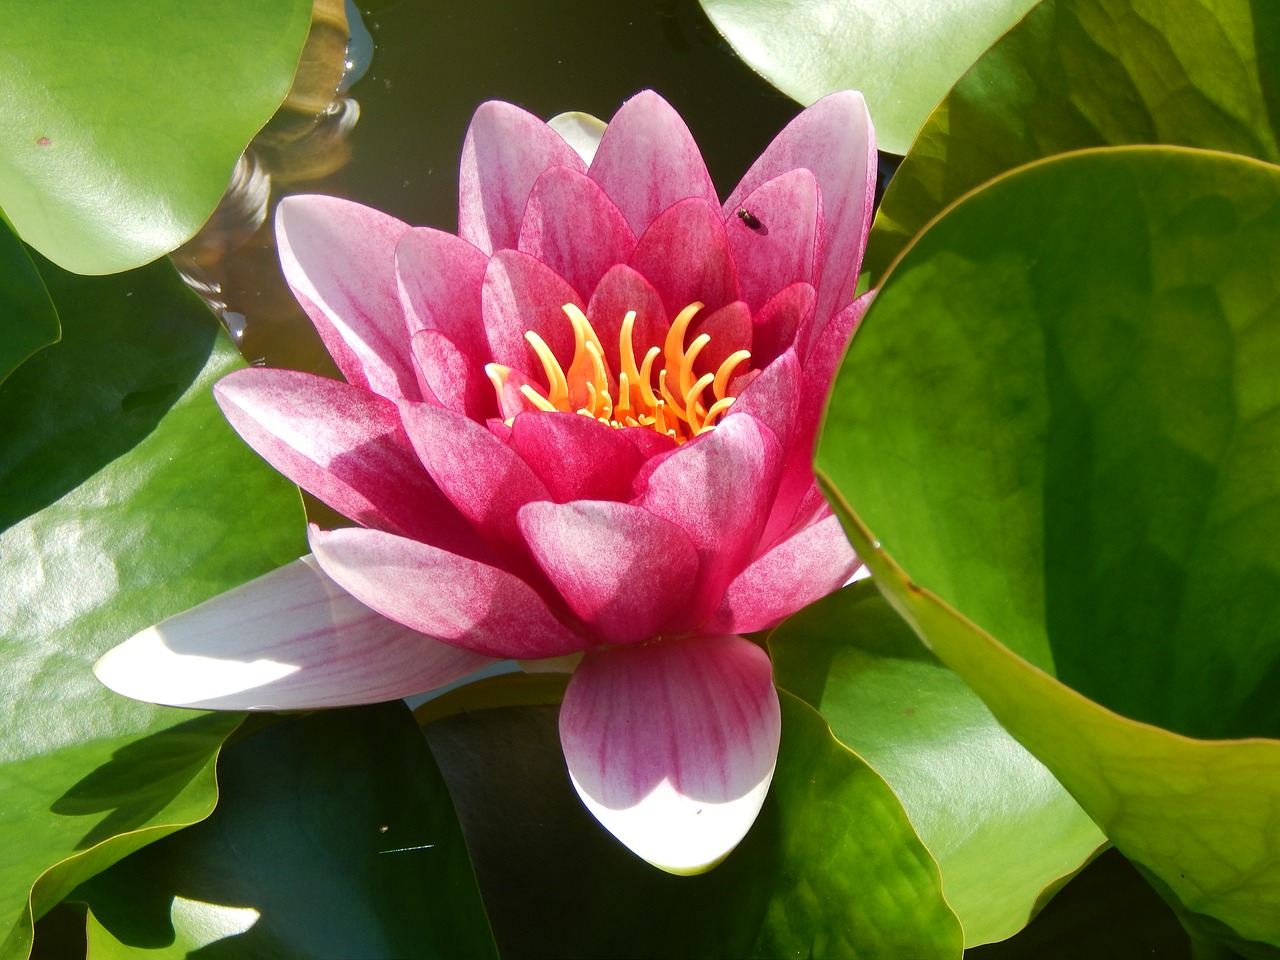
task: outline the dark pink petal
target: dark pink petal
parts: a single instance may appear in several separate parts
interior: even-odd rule
[[[767,181],[751,192],[725,220],[731,251],[738,269],[743,298],[755,312],[782,289],[795,282],[815,283],[820,265],[822,212],[817,184],[812,172],[797,168]],[[754,230],[737,212],[746,209],[758,222]]]
[[[860,563],[849,545],[837,518],[828,511],[827,516],[776,545],[754,561],[729,584],[720,609],[708,624],[706,629],[748,633],[773,627],[791,614],[843,586]]]
[[[636,239],[623,216],[601,187],[583,173],[556,165],[545,171],[535,183],[526,208],[518,242],[518,249],[542,261],[571,284],[585,300],[609,268],[628,259],[635,246]]]
[[[310,532],[311,547],[320,565],[330,577],[362,603],[391,620],[464,649],[489,657],[532,659],[561,656],[584,649],[588,644],[556,619],[538,593],[521,579],[499,569],[415,541],[380,532],[353,528],[324,532],[312,525]]]
[[[585,416],[557,412],[531,411],[516,416],[511,427],[511,446],[544,484],[552,500],[563,503],[573,500],[622,500],[628,497],[632,481],[644,458],[640,451],[618,430]]]
[[[756,375],[743,390],[729,409],[726,419],[736,416],[750,416],[770,429],[784,449],[789,447],[796,419],[803,379],[802,371],[793,349],[789,349]]]
[[[571,608],[604,643],[625,644],[654,638],[681,614],[692,588],[698,568],[697,554],[687,535],[677,526],[633,505],[614,502],[583,500],[563,504],[531,503],[520,509],[519,523],[534,557]]]
[[[635,311],[636,315],[632,330],[632,343],[635,356],[641,361],[650,346],[662,346],[670,325],[666,309],[659,294],[643,276],[625,264],[617,264],[605,273],[591,295],[587,313],[604,347],[606,360],[615,377],[620,368],[620,336],[623,320],[628,312]]]
[[[492,545],[523,543],[516,522],[516,513],[526,502],[550,499],[550,494],[526,463],[484,426],[454,412],[427,404],[405,402],[400,409],[400,415],[413,447],[422,463],[443,493]]]
[[[699,551],[700,567],[697,589],[690,606],[690,621],[696,623],[716,609],[727,583],[745,567],[754,553],[772,501],[783,460],[778,440],[767,427],[748,416],[729,416],[713,430],[691,440],[666,457],[650,474],[639,505],[683,528]]]
[[[371,208],[335,197],[298,195],[283,198],[276,211],[276,238],[283,271],[297,299],[311,319],[347,382],[391,398],[421,399],[409,355],[407,322],[401,304],[394,271],[394,251],[401,236],[410,229],[407,224]]]
[[[343,515],[365,526],[426,540],[448,549],[473,553],[482,546],[472,530],[437,488],[415,456],[394,404],[382,397],[338,381],[296,371],[250,368],[229,374],[214,386],[214,396],[230,423],[251,446],[280,472]]]
[[[711,339],[699,354],[695,366],[698,375],[717,372],[729,355],[740,350],[751,352],[753,331],[751,314],[745,302],[738,299],[712,312],[702,312],[691,324],[685,340],[690,343],[700,335],[707,334]],[[739,365],[735,378],[746,372],[753,364],[748,360]]]
[[[585,173],[586,165],[562,137],[536,117],[508,103],[489,101],[481,105],[474,115],[464,140],[459,177],[459,236],[489,254],[516,246],[527,200],[536,180],[549,167],[559,164]]]
[[[640,238],[629,264],[647,279],[659,293],[670,318],[694,301],[703,303],[706,310],[711,311],[740,298],[738,280],[720,212],[703,199],[687,199],[674,204],[659,215]]]
[[[435,329],[424,329],[417,332],[411,340],[411,350],[423,390],[423,396],[453,411],[464,414],[470,419],[480,421],[497,412],[497,400],[493,385],[485,373],[483,363],[478,363],[463,351],[446,335]]]
[[[676,441],[664,434],[659,434],[654,430],[647,427],[625,427],[617,431],[639,450],[647,462],[656,457],[674,452],[677,448]]]
[[[813,316],[816,292],[809,283],[796,283],[782,289],[759,310],[753,318],[753,348],[752,365],[758,367],[765,366],[794,344],[798,344],[798,355],[803,360],[807,353],[807,327]]]
[[[668,872],[687,875],[703,872],[718,864],[746,834],[763,804],[776,763],[781,724],[778,697],[771,678],[771,664],[762,650],[739,636],[699,636],[589,651],[571,679],[560,712],[560,736],[570,776],[583,802],[604,827],[640,857]]]
[[[877,160],[874,134],[861,93],[845,91],[826,96],[803,111],[781,132],[748,171],[725,204],[724,213],[729,217],[760,185],[792,169],[805,168],[813,172],[822,198],[823,228],[823,269],[818,288],[817,315],[827,318],[852,301],[872,214]]]
[[[699,150],[689,130],[675,110],[653,91],[644,91],[626,102],[609,122],[591,163],[590,176],[600,184],[621,210],[637,236],[642,234],[663,211],[683,199],[695,197],[718,206],[718,197]]]
[[[140,632],[106,654],[93,669],[101,681],[116,692],[144,701],[191,708],[230,710],[290,710],[324,708],[393,700],[448,684],[492,662],[490,658],[448,645],[380,616],[356,600],[321,571],[312,557],[305,557]]]
[[[449,233],[429,228],[413,228],[401,237],[395,251],[395,267],[398,286],[411,334],[423,329],[436,330],[448,337],[467,358],[480,367],[489,359],[482,317],[481,286],[489,258],[474,246]]]
[[[514,250],[505,250],[491,258],[482,287],[483,315],[492,359],[499,364],[526,372],[545,387],[546,383],[541,364],[525,337],[526,332],[534,331],[545,341],[565,370],[572,361],[574,342],[572,326],[562,308],[569,302],[584,310],[585,302],[568,282],[536,258]]]

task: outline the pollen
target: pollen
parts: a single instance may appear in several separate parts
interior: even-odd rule
[[[533,330],[524,335],[541,365],[546,383],[545,389],[524,382],[518,389],[529,409],[576,413],[617,428],[643,427],[671,437],[679,444],[712,429],[735,400],[728,393],[737,370],[751,357],[747,350],[739,350],[726,357],[713,372],[695,373],[695,363],[712,338],[704,332],[685,345],[688,328],[703,304],[697,301],[682,309],[672,322],[662,344],[647,345],[642,358],[637,356],[633,335],[636,311],[626,312],[619,332],[619,370],[612,371],[598,335],[585,314],[574,303],[562,306],[574,332],[574,355],[565,370],[544,340]],[[492,362],[484,368],[498,395],[500,409],[510,409],[504,399],[512,369]]]

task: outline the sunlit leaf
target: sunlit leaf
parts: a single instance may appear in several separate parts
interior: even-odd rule
[[[1092,147],[1137,144],[1169,144],[1235,152],[1272,162],[1280,161],[1275,110],[1280,101],[1280,5],[1242,0],[1044,0],[972,67],[929,120],[886,193],[869,243],[866,266],[877,279],[913,236],[940,210],[969,190],[1013,167],[1055,154]]]
[[[1274,810],[1280,791],[1280,742],[1280,723],[1280,308],[1280,169],[1256,161],[1165,146],[1086,151],[1014,171],[960,202],[921,235],[892,272],[852,345],[833,396],[817,462],[843,498],[845,527],[888,597],[942,659],[979,693],[1002,723],[1048,766],[1123,852],[1155,876],[1189,910],[1227,925],[1245,940],[1280,943],[1280,866]]]
[[[203,304],[183,285],[167,262],[108,279],[71,276],[44,262],[40,271],[63,321],[63,339],[23,364],[0,388],[0,705],[0,850],[1,957],[25,957],[31,942],[31,906],[38,917],[85,877],[173,828],[205,817],[214,803],[213,756],[239,718],[163,710],[124,699],[99,686],[89,668],[106,649],[143,627],[304,552],[297,492],[261,463],[226,426],[208,391],[213,379],[241,363]]]
[[[198,949],[224,956],[298,958],[480,958],[496,956],[468,855],[448,793],[419,728],[402,702],[287,718],[228,747],[219,761],[220,804],[210,819],[141,850],[83,885],[70,898],[90,903],[89,959],[98,960],[138,957],[181,958]]]
[[[888,780],[941,869],[944,894],[964,926],[966,947],[1006,939],[1024,926],[1042,898],[1082,867],[1106,841],[1096,826],[1062,788],[1050,773],[1005,731],[971,689],[933,656],[866,579],[787,619],[769,640],[779,684],[819,709],[839,739]]]
[[[882,0],[700,0],[708,16],[746,62],[788,95],[806,105],[838,89],[862,90],[870,109],[880,149],[903,155],[934,106],[982,52],[1032,7],[1037,0],[909,0],[887,3]]]
[[[72,9],[57,3],[8,3],[0,5],[0,72],[6,84],[0,107],[0,206],[24,241],[68,270],[99,274],[124,270],[147,262],[185,242],[206,221],[226,188],[236,159],[287,94],[311,18],[309,0],[158,2],[141,9],[115,0],[79,0]]]

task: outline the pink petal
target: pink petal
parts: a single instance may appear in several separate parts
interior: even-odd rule
[[[828,511],[827,516],[778,544],[753,562],[729,584],[721,608],[708,624],[706,629],[748,633],[773,627],[791,614],[843,586],[860,563],[849,545],[837,518]]]
[[[755,312],[784,287],[796,282],[816,282],[820,263],[822,214],[817,183],[812,173],[804,169],[795,169],[769,180],[751,192],[725,220],[729,243],[739,273],[743,298]],[[737,212],[745,208],[758,222],[754,230]]]
[[[796,418],[796,409],[799,403],[803,375],[793,349],[789,349],[757,374],[743,390],[729,409],[727,417],[742,416],[749,416],[766,425],[785,449],[789,447]]]
[[[489,258],[474,246],[449,233],[429,228],[413,228],[402,236],[395,250],[395,268],[398,286],[411,334],[423,329],[437,330],[450,339],[463,354],[480,368],[489,358],[482,318],[481,286]]]
[[[718,206],[718,197],[699,150],[689,130],[675,110],[655,92],[644,91],[627,101],[609,122],[591,163],[590,176],[601,185],[622,211],[635,234],[641,235],[663,211],[683,199],[695,197]]]
[[[609,267],[628,260],[637,240],[619,210],[600,187],[586,175],[564,167],[550,167],[535,183],[526,208],[518,242],[518,249],[542,261],[571,284],[583,298],[589,296]]]
[[[617,264],[606,272],[591,295],[587,313],[601,341],[609,368],[615,375],[620,369],[620,336],[623,320],[628,312],[636,311],[636,318],[631,329],[634,354],[642,359],[650,346],[662,346],[670,325],[666,309],[659,294],[643,276],[626,264]]]
[[[492,358],[497,363],[532,374],[545,386],[541,365],[525,337],[526,332],[533,331],[545,341],[564,369],[568,368],[573,356],[574,338],[571,324],[562,307],[570,302],[583,310],[585,302],[568,282],[536,258],[514,250],[505,250],[491,258],[482,287],[483,314]]]
[[[479,107],[473,117],[464,141],[460,169],[459,202],[459,236],[489,254],[516,246],[527,200],[535,182],[544,170],[554,165],[561,165],[585,173],[586,165],[562,137],[536,117],[508,103],[490,100]]]
[[[650,475],[639,505],[685,529],[699,552],[700,566],[698,582],[689,615],[697,622],[709,615],[718,605],[725,586],[751,559],[766,521],[784,459],[777,439],[767,427],[747,415],[727,418],[712,431],[696,437],[665,458]]]
[[[338,381],[296,371],[250,368],[229,374],[214,386],[214,396],[229,421],[241,436],[276,469],[343,515],[363,525],[426,540],[443,547],[473,554],[483,546],[467,524],[431,480],[415,456],[394,404],[382,397]]]
[[[740,298],[738,280],[719,210],[701,199],[687,199],[674,204],[657,217],[639,240],[629,264],[650,281],[660,295],[670,318],[694,301],[703,303],[706,310],[711,311]]]
[[[687,875],[703,872],[718,864],[745,836],[762,806],[775,768],[781,728],[780,708],[768,658],[760,648],[737,636],[698,636],[588,652],[570,681],[560,712],[560,736],[570,776],[584,804],[613,835],[643,859],[668,872]]]
[[[686,336],[686,341],[691,342],[703,333],[712,338],[698,356],[695,368],[699,375],[716,372],[729,355],[739,350],[751,352],[753,330],[751,314],[745,302],[739,300],[726,304],[714,312],[701,312],[691,325]],[[755,364],[744,363],[738,369],[739,375]]]
[[[796,283],[782,289],[753,316],[753,345],[752,366],[764,367],[792,345],[797,343],[799,356],[803,359],[807,354],[807,325],[812,319],[817,293],[809,283]]]
[[[682,617],[698,568],[697,554],[687,535],[676,525],[627,503],[582,500],[563,504],[531,503],[521,509],[518,522],[534,556],[571,608],[603,642],[621,644],[651,639]]]
[[[283,271],[297,299],[313,321],[328,350],[348,382],[391,398],[421,399],[409,356],[407,323],[401,304],[394,271],[395,246],[409,227],[397,219],[362,205],[329,196],[299,196],[284,197],[276,211],[276,237]]]
[[[486,427],[454,412],[427,404],[405,402],[400,409],[401,417],[415,451],[435,482],[454,505],[494,546],[523,542],[516,523],[516,512],[526,502],[550,499],[550,494],[526,463],[510,448],[492,435]]]
[[[492,384],[484,372],[484,363],[478,363],[459,348],[449,337],[437,330],[425,329],[418,331],[411,340],[411,351],[423,390],[423,395],[452,411],[462,414],[473,420],[483,420],[497,411],[496,395]]]
[[[545,485],[552,499],[560,503],[576,500],[627,500],[632,481],[644,458],[640,451],[618,430],[585,416],[555,412],[531,411],[518,415],[512,423],[511,444],[515,451]]]
[[[464,649],[490,657],[532,659],[561,656],[584,649],[587,643],[557,620],[538,593],[524,581],[507,572],[427,545],[381,532],[351,528],[322,532],[313,525],[310,531],[311,548],[323,570],[358,600],[391,620]]]
[[[749,195],[767,181],[795,168],[806,168],[814,174],[822,197],[824,266],[818,288],[818,316],[829,317],[852,300],[873,209],[877,157],[874,134],[861,93],[846,90],[824,97],[799,114],[775,139],[751,167],[723,207],[726,217],[742,206]]]
[[[450,683],[492,662],[489,658],[453,647],[381,617],[349,595],[320,570],[313,557],[304,557],[136,634],[106,654],[93,668],[100,681],[117,692],[144,701],[184,707],[230,710],[288,710],[324,708],[397,699]]]

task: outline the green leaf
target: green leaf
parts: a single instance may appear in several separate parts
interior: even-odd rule
[[[944,662],[974,688],[1004,725],[1056,775],[1124,853],[1154,875],[1190,910],[1226,923],[1245,939],[1280,943],[1280,868],[1274,811],[1280,788],[1280,742],[1280,725],[1280,323],[1280,168],[1228,155],[1154,146],[1087,151],[1043,162],[1003,176],[954,206],[921,235],[890,274],[853,343],[835,387],[817,461],[835,488],[847,531],[886,595]]]
[[[0,73],[6,80],[0,107],[0,207],[24,241],[68,270],[99,275],[145,264],[189,239],[211,214],[227,186],[236,159],[286,95],[311,21],[309,0],[165,2],[147,4],[145,12],[116,0],[79,0],[72,14],[63,4],[14,2],[0,5]]]
[[[820,711],[840,740],[869,764],[890,784],[941,869],[944,894],[964,926],[966,947],[1006,939],[1027,924],[1039,903],[1084,866],[1106,841],[1104,836],[1049,772],[1001,727],[981,700],[961,680],[934,657],[868,581],[861,581],[792,616],[773,632],[769,640],[778,682]]]
[[[841,745],[818,714],[801,701],[782,692],[783,730],[779,761],[769,798],[747,837],[720,866],[701,876],[675,877],[650,867],[616,842],[587,813],[571,787],[560,750],[555,706],[506,707],[459,714],[432,722],[425,731],[452,791],[502,956],[845,957],[959,957],[962,947],[961,927],[940,894],[938,868],[913,831],[900,803],[875,771]],[[529,684],[535,698],[542,698],[545,685],[536,679]]]
[[[882,0],[699,0],[713,23],[749,65],[789,96],[806,105],[835,90],[858,89],[866,96],[880,149],[904,155],[925,119],[965,70],[998,38],[1032,7],[1037,0],[954,0],[945,4],[932,0],[886,3]]]
[[[866,267],[877,281],[911,238],[939,211],[974,187],[1016,166],[1060,153],[1092,147],[1137,144],[1168,144],[1234,152],[1273,162],[1280,161],[1276,124],[1280,109],[1280,5],[1249,0],[1044,0],[970,69],[932,115],[886,191],[868,246]]]
[[[22,243],[0,218],[0,384],[26,359],[41,348],[57,341],[60,335],[58,316],[38,271]]]
[[[208,820],[139,851],[83,885],[71,897],[87,901],[92,911],[89,932],[91,960],[143,957],[180,958],[205,947],[201,955],[246,957],[476,958],[497,957],[466,847],[445,785],[420,730],[403,702],[286,718],[226,748],[219,762],[219,807]]]
[[[84,878],[166,832],[206,816],[214,803],[213,756],[239,718],[161,709],[124,699],[99,686],[89,670],[97,657],[133,632],[278,565],[305,550],[297,491],[263,464],[229,429],[209,395],[212,381],[242,363],[211,315],[166,262],[111,278],[76,277],[42,262],[41,272],[63,322],[63,340],[28,359],[0,388],[0,690],[5,734],[0,744],[0,917],[0,957],[20,958],[30,949],[31,923]]]

